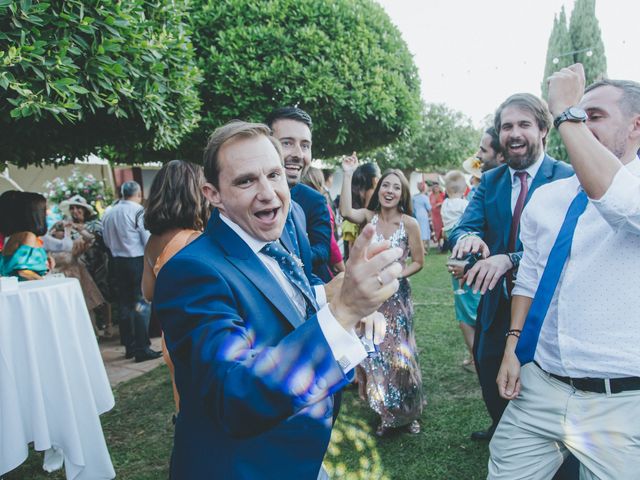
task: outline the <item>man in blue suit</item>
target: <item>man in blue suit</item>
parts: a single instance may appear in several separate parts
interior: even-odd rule
[[[536,188],[552,181],[572,175],[571,167],[546,155],[544,151],[545,141],[551,125],[551,116],[545,102],[530,94],[513,94],[496,111],[494,123],[499,136],[505,164],[484,173],[479,186],[468,207],[449,237],[453,246],[452,256],[462,259],[471,254],[480,254],[482,258],[468,272],[466,279],[467,283],[483,294],[478,310],[474,347],[474,357],[485,404],[492,419],[492,426],[486,431],[472,432],[472,438],[478,440],[490,440],[508,402],[499,396],[496,380],[504,351],[506,334],[510,323],[510,293],[519,261],[522,255],[522,246],[518,237],[519,219],[522,209]]]
[[[175,379],[181,398],[171,465],[171,477],[180,480],[211,478],[247,479],[264,478],[317,480],[332,426],[333,394],[349,382],[354,368],[367,354],[353,327],[397,290],[401,250],[389,248],[388,244],[370,245],[374,229],[364,229],[339,290],[327,293],[329,304],[315,299],[308,281],[309,267],[296,258],[293,240],[285,226],[289,212],[290,196],[278,143],[265,125],[234,121],[214,131],[205,150],[205,194],[215,209],[204,234],[173,257],[163,268],[157,280],[154,301],[165,335],[166,343],[175,366]]]
[[[313,125],[311,117],[304,111],[296,107],[283,107],[275,110],[268,116],[267,123],[271,129],[273,136],[279,140],[282,146],[287,182],[291,191],[291,198],[301,206],[305,214],[307,226],[307,232],[312,251],[313,273],[325,283],[331,281],[332,275],[329,264],[330,254],[331,221],[326,198],[319,192],[300,182],[310,165],[312,158],[312,133]]]

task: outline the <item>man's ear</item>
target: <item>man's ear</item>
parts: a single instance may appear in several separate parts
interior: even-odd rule
[[[546,148],[546,143],[549,139],[549,135],[550,131],[548,128],[542,128],[541,130],[543,142]]]
[[[630,125],[630,131],[629,138],[636,142],[640,139],[640,114],[637,114],[632,117],[632,121]]]
[[[202,187],[202,191],[204,195],[209,202],[214,208],[219,208],[217,209],[222,210],[222,205],[220,193],[218,189],[212,184],[207,181]]]

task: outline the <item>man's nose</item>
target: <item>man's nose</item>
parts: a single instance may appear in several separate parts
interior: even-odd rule
[[[260,200],[264,201],[268,201],[272,199],[275,195],[275,191],[273,183],[265,176],[262,176],[258,183],[258,195]]]
[[[295,143],[292,150],[293,156],[297,157],[298,158],[302,158],[303,156],[303,154],[301,146],[299,143]]]

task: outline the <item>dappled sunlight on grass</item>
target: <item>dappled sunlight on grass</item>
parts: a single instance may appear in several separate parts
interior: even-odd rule
[[[345,414],[333,429],[331,441],[324,463],[325,467],[332,478],[352,480],[363,479],[372,479],[387,480],[391,477],[384,474],[381,458],[371,428],[363,420]],[[345,463],[345,454],[349,453],[357,455],[357,462]]]

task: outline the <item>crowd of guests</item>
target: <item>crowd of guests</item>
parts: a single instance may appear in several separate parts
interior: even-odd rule
[[[549,86],[549,104],[530,94],[512,94],[496,109],[494,125],[483,133],[476,156],[431,185],[421,181],[413,198],[405,174],[393,168],[382,173],[374,163],[360,164],[355,153],[342,158],[343,181],[338,203],[328,194],[333,175],[311,167],[313,119],[298,107],[276,108],[262,124],[233,121],[211,133],[201,167],[177,160],[165,164],[154,179],[145,208],[138,183],[124,182],[119,200],[97,221],[93,207],[77,195],[60,204],[66,219],[46,228],[46,199],[36,193],[6,192],[0,198],[2,239],[0,273],[34,281],[53,271],[80,279],[89,311],[103,310],[105,333],[111,326],[110,299],[117,305],[119,329],[126,356],[139,362],[162,355],[149,348],[149,326],[156,319],[162,328],[164,356],[174,385],[175,435],[171,466],[172,478],[329,478],[321,464],[341,402],[340,390],[355,381],[361,398],[380,417],[375,433],[381,437],[394,428],[417,434],[426,401],[416,343],[409,277],[422,270],[429,246],[451,251],[449,262],[455,311],[469,355],[463,365],[476,373],[492,423],[486,430],[470,433],[473,440],[490,440],[489,479],[635,478],[640,450],[637,421],[640,380],[636,329],[629,315],[640,307],[633,276],[640,238],[640,84],[605,80],[584,89],[584,72],[579,64],[552,75]],[[572,164],[556,161],[544,152],[553,118]]]

